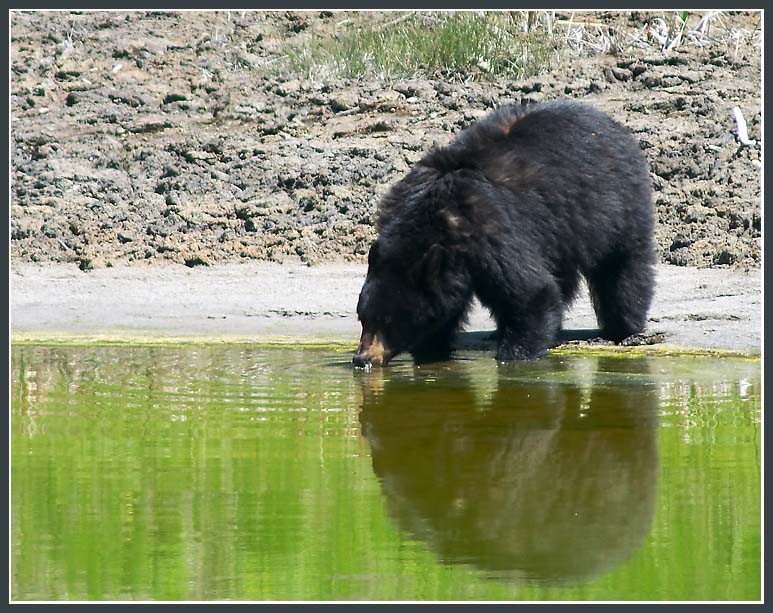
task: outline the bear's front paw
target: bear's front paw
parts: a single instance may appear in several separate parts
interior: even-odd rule
[[[416,364],[427,364],[437,362],[446,361],[450,359],[451,355],[451,349],[440,349],[436,350],[419,350],[410,351]]]
[[[497,350],[496,357],[497,361],[504,362],[520,360],[527,360],[536,359],[546,354],[546,348],[527,348],[522,346],[505,343],[500,343]]]

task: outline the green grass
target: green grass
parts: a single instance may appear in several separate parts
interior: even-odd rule
[[[371,24],[358,20],[334,35],[315,37],[300,45],[292,45],[285,49],[291,70],[308,78],[336,77],[341,78],[381,78],[386,80],[415,77],[427,77],[439,74],[464,78],[506,77],[523,78],[539,74],[549,69],[556,47],[553,37],[541,28],[525,28],[523,15],[505,12],[485,13],[424,13],[402,14],[383,22]]]

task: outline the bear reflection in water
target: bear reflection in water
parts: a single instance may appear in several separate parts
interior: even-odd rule
[[[499,365],[493,391],[485,392],[464,374],[465,362],[449,362],[433,367],[415,367],[412,374],[373,372],[363,375],[362,430],[371,447],[374,470],[381,483],[390,513],[401,529],[427,543],[445,563],[465,563],[513,579],[551,583],[573,582],[613,570],[636,551],[650,531],[655,506],[657,474],[657,389],[646,373],[646,362],[622,359],[549,359],[539,363]]]

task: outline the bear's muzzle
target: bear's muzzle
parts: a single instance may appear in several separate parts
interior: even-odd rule
[[[383,335],[363,330],[357,351],[353,357],[352,362],[355,367],[367,368],[373,365],[380,366],[386,365],[391,358],[394,357],[394,353],[387,348],[383,341]]]

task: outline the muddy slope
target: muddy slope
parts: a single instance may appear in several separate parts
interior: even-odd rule
[[[499,103],[571,97],[595,104],[629,126],[640,140],[650,164],[658,217],[657,238],[662,261],[681,265],[755,267],[760,263],[760,15],[726,13],[705,46],[685,45],[666,53],[650,41],[617,55],[597,52],[589,45],[565,52],[563,61],[548,74],[523,81],[488,81],[480,73],[395,82],[303,79],[281,67],[285,42],[330,33],[353,15],[326,12],[278,13],[232,11],[204,13],[129,12],[19,13],[12,14],[12,151],[11,250],[13,261],[76,262],[84,269],[116,264],[173,261],[193,265],[242,260],[362,261],[374,233],[372,221],[379,196],[433,144],[447,142],[454,133]],[[647,31],[652,15],[597,14],[593,18],[621,31]],[[732,107],[740,106],[755,144],[743,147],[736,138]]]

